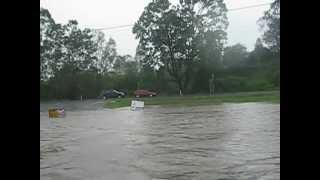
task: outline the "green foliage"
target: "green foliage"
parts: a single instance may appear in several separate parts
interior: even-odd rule
[[[269,46],[265,47],[262,40],[258,39],[254,51],[248,52],[242,44],[224,47],[226,36],[225,30],[227,23],[225,16],[225,8],[222,1],[187,1],[181,0],[179,6],[173,6],[166,0],[153,0],[147,7],[136,24],[133,30],[139,40],[136,57],[117,54],[116,42],[111,38],[107,40],[102,32],[86,29],[80,29],[77,22],[73,20],[64,25],[55,23],[47,9],[40,8],[40,100],[55,99],[68,99],[95,98],[99,97],[102,91],[108,89],[117,89],[125,92],[131,97],[136,89],[145,89],[157,92],[160,96],[167,95],[178,95],[181,88],[184,94],[210,94],[210,79],[213,72],[215,77],[211,84],[215,87],[214,92],[219,93],[247,91],[254,91],[280,89],[280,60],[279,53],[275,53]],[[219,20],[208,20],[209,17],[215,17]],[[195,10],[196,5],[203,8]]]
[[[269,46],[271,50],[277,53],[280,53],[280,0],[274,0],[274,1],[271,5],[269,10],[265,12],[263,17],[260,20],[261,24],[261,28],[264,29],[263,39],[265,43]]]
[[[235,44],[237,45],[230,46],[225,48],[224,50],[223,63],[226,67],[230,68],[239,66],[243,65],[243,64],[246,59],[248,55],[248,53],[246,47],[240,44]]]
[[[147,64],[152,67],[159,66],[163,66],[173,80],[178,86],[180,90],[187,92],[195,72],[193,68],[199,59],[201,49],[203,55],[208,57],[208,53],[203,50],[207,45],[205,39],[208,39],[208,43],[215,43],[219,46],[225,38],[225,31],[228,24],[226,14],[226,8],[224,2],[220,0],[205,1],[201,0],[196,1],[180,0],[177,6],[173,5],[167,0],[152,0],[148,5],[133,28],[133,32],[139,40],[139,54],[143,56],[142,63]],[[219,53],[219,48],[214,51]]]
[[[273,92],[266,92],[258,93],[254,92],[250,93],[240,93],[222,94],[214,96],[176,96],[165,96],[140,98],[144,101],[145,105],[149,105],[172,106],[192,106],[207,105],[225,103],[230,103],[253,102],[257,102],[280,103],[280,96],[278,91]],[[105,107],[110,108],[115,108],[126,107],[130,106],[132,98],[125,98],[123,99],[116,99],[112,101],[108,101],[105,103]]]

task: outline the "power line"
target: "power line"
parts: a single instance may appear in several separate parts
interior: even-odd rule
[[[230,9],[229,8],[228,12],[232,11],[236,11],[240,10],[253,8],[258,7],[269,5],[272,3],[265,3],[263,4],[259,4],[248,6],[236,8]],[[105,30],[116,29],[126,27],[130,27],[135,25],[133,24],[129,24],[127,25],[123,25],[110,27],[102,28],[97,28],[93,30]]]
[[[239,10],[252,8],[257,7],[265,6],[268,5],[272,4],[270,3],[263,3],[265,4],[260,4],[249,6],[242,7],[238,8],[230,9],[227,11],[235,11]]]
[[[114,26],[112,27],[100,28],[94,29],[97,30],[104,30],[117,29],[119,28],[132,26],[135,24],[129,24],[127,25]]]

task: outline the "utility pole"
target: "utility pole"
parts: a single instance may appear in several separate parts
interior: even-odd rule
[[[209,86],[210,96],[214,96],[214,87],[215,89],[214,80],[214,73],[212,73],[211,78],[209,80]]]

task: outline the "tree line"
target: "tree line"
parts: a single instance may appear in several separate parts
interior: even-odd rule
[[[222,0],[180,0],[177,5],[173,5],[167,0],[152,0],[147,6],[135,24],[132,30],[139,42],[135,56],[118,54],[115,40],[111,38],[107,40],[104,33],[91,29],[80,29],[76,20],[71,20],[66,24],[56,23],[47,9],[40,8],[40,99],[78,99],[82,96],[89,98],[97,98],[104,89],[117,89],[126,92],[130,95],[135,89],[149,89],[164,95],[178,94],[180,92],[184,94],[209,93],[210,89],[210,79],[214,73],[215,92],[220,93],[227,92],[267,90],[278,89],[280,85],[280,51],[279,26],[280,18],[279,13],[280,9],[279,0],[271,4],[270,8],[259,21],[264,32],[263,37],[257,39],[254,50],[249,52],[243,44],[237,44],[226,47],[228,21],[226,16],[227,8]]]

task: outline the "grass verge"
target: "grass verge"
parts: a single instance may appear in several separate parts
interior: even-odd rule
[[[206,105],[224,103],[233,103],[256,102],[263,102],[276,103],[280,103],[280,95],[279,91],[274,91],[270,92],[266,92],[234,93],[222,94],[214,96],[195,95],[179,96],[166,96],[152,97],[138,98],[144,102],[145,106],[150,105],[173,106],[191,106]],[[124,98],[120,99],[111,99],[106,101],[104,107],[109,108],[114,108],[127,107],[131,105],[131,101],[136,98]]]

